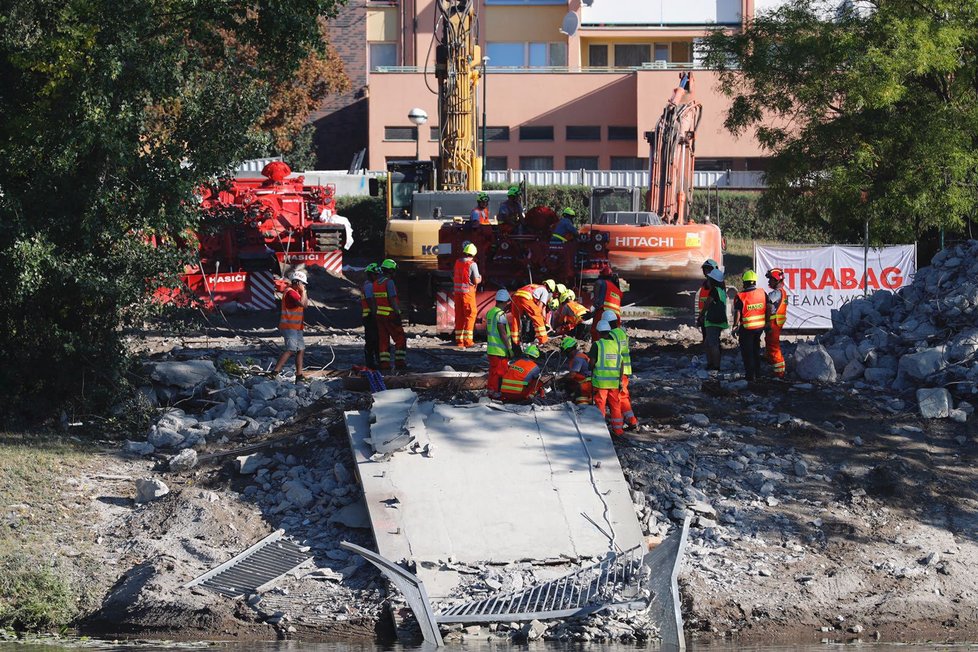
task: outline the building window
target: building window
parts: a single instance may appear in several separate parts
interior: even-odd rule
[[[623,126],[608,126],[608,140],[613,141],[637,141],[637,127]]]
[[[436,124],[435,126],[430,126],[429,139],[432,141],[438,141],[440,132],[439,128]]]
[[[522,141],[554,141],[554,130],[552,126],[522,126],[519,130],[519,139]]]
[[[615,67],[638,67],[652,60],[651,57],[651,47],[647,44],[616,44],[614,47]]]
[[[497,43],[487,43],[487,54],[493,67],[525,67],[525,43]]]
[[[519,156],[520,169],[525,170],[553,170],[553,156]]]
[[[567,43],[559,42],[548,43],[544,42],[491,42],[486,45],[491,67],[561,67],[567,65]]]
[[[699,171],[725,171],[733,168],[733,159],[719,159],[697,158],[694,162],[694,170]]]
[[[597,156],[568,156],[565,160],[565,169],[570,170],[595,170],[599,169],[599,160]]]
[[[388,141],[415,141],[418,135],[417,128],[412,126],[396,127],[385,127],[385,132],[384,139]]]
[[[566,126],[566,140],[581,141],[601,141],[601,130],[600,126]]]
[[[654,60],[657,61],[668,62],[670,59],[670,45],[667,43],[656,43],[654,46]]]
[[[380,67],[392,67],[397,65],[397,47],[396,43],[373,42],[368,44],[370,70],[375,70]]]
[[[689,63],[693,61],[693,53],[692,42],[684,41],[681,41],[672,43],[672,61],[679,63]]]
[[[509,127],[500,127],[486,126],[486,137],[487,141],[510,141],[510,131]]]
[[[589,66],[594,67],[609,67],[608,50],[608,45],[604,44],[599,45],[589,45],[588,52],[589,62]]]
[[[645,170],[648,166],[648,158],[611,156],[611,170],[627,171],[628,170]]]
[[[504,171],[508,169],[508,160],[506,156],[488,156],[486,158],[485,169],[491,171]]]

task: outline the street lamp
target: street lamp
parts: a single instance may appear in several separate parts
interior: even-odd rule
[[[428,115],[422,108],[415,107],[410,110],[408,116],[409,120],[417,127],[416,132],[416,160],[420,160],[420,147],[421,131],[420,127],[426,123],[428,119]]]
[[[485,55],[482,59],[483,68],[482,73],[483,96],[482,109],[482,183],[485,186],[487,175],[487,157],[486,136],[487,124],[486,120],[487,100],[487,65],[491,58]]]

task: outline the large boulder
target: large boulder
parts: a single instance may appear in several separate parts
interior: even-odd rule
[[[825,348],[817,344],[798,344],[794,356],[794,363],[793,367],[797,375],[804,380],[830,383],[837,381],[837,373],[832,357]]]
[[[157,449],[174,448],[182,444],[185,438],[178,432],[170,428],[159,426],[154,426],[151,430],[147,439],[148,443]]]
[[[197,465],[198,457],[196,451],[191,448],[188,448],[183,450],[169,460],[169,470],[175,472],[183,472],[191,470]]]
[[[943,370],[947,364],[944,347],[933,347],[914,353],[905,355],[900,358],[898,368],[900,375],[920,381],[925,380]]]
[[[859,360],[855,359],[847,364],[842,373],[842,380],[847,381],[851,381],[862,378],[866,369],[866,368]]]
[[[315,498],[311,491],[299,480],[291,480],[284,483],[282,487],[285,493],[285,497],[292,505],[302,508],[308,507],[314,502]]]
[[[960,362],[972,360],[978,352],[978,329],[974,328],[970,328],[960,332],[951,339],[946,350],[948,362]]]
[[[209,360],[191,360],[187,361],[172,361],[156,363],[151,372],[151,378],[158,383],[183,389],[191,389],[212,379],[217,373],[214,363]]]
[[[146,479],[136,479],[136,503],[142,503],[149,502],[157,499],[169,493],[169,488],[163,481],[155,478],[150,478]]]
[[[945,388],[922,388],[917,390],[916,395],[920,412],[923,417],[928,419],[947,418],[950,414],[952,405],[950,393]]]

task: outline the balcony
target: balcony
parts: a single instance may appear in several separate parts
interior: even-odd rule
[[[488,66],[487,71],[488,75],[497,74],[626,74],[646,70],[710,70],[698,62],[678,62],[652,61],[641,66],[623,67],[592,67],[588,66],[578,67],[567,66],[515,67]],[[397,73],[412,74],[423,73],[434,74],[433,65],[427,68],[415,66],[378,66],[371,69],[371,73]]]

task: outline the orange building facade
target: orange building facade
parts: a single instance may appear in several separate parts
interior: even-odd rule
[[[479,94],[480,121],[485,97],[487,169],[567,169],[626,170],[647,168],[648,144],[642,135],[653,128],[682,71],[693,70],[695,96],[705,108],[697,135],[697,169],[763,170],[764,153],[749,135],[736,139],[721,126],[730,101],[716,90],[716,73],[703,69],[699,40],[715,27],[738,31],[756,12],[775,7],[779,0],[477,0],[478,42],[489,61]],[[437,96],[430,91],[438,86],[433,73],[435,0],[350,0],[357,10],[365,12],[366,57],[365,92],[367,110],[365,167],[381,170],[387,161],[414,158],[417,149],[423,159],[437,156]],[[417,129],[406,116],[416,106],[428,112],[430,122]],[[329,133],[318,142],[329,143]]]

